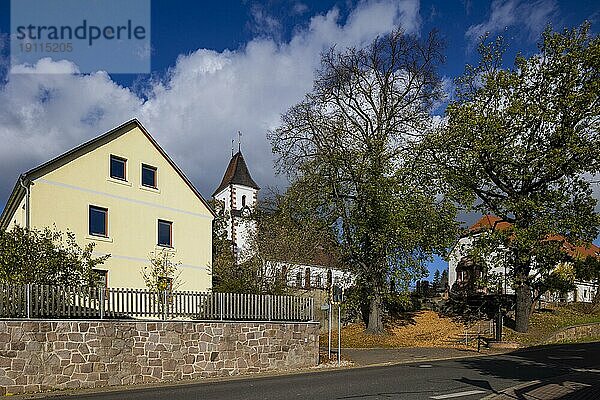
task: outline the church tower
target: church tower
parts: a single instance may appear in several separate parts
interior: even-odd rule
[[[220,184],[213,194],[213,198],[223,203],[225,214],[229,216],[227,231],[227,237],[234,245],[236,260],[244,250],[246,250],[249,233],[255,228],[255,222],[242,218],[249,215],[251,210],[256,207],[258,192],[260,188],[252,178],[245,161],[240,148],[237,153],[233,155],[230,161]]]

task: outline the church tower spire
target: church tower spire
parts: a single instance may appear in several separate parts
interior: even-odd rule
[[[254,228],[254,222],[245,217],[249,215],[252,208],[256,207],[258,192],[260,188],[251,175],[241,151],[241,132],[238,132],[238,152],[233,155],[233,146],[234,142],[232,139],[232,157],[226,169],[221,182],[213,194],[213,198],[223,203],[226,213],[230,216],[227,227],[228,237],[233,242],[237,259],[245,249],[249,234]]]

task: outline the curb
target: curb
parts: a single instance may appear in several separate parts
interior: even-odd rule
[[[416,360],[412,360],[390,361],[384,362],[365,365],[355,365],[345,369],[352,369],[367,368],[388,366],[399,365],[428,362],[443,361],[465,359],[482,357],[491,356],[495,356],[510,353],[508,352],[497,352],[492,354],[487,354],[479,353],[468,355],[463,355],[452,357],[453,356],[444,357],[424,358]]]

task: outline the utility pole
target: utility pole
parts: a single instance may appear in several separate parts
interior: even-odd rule
[[[337,284],[332,287],[331,304],[337,304],[338,308],[338,337],[337,354],[337,365],[340,366],[341,362],[341,303],[343,300],[343,288]]]
[[[331,354],[332,330],[332,309],[331,298],[329,298],[328,311],[328,363],[331,358]]]
[[[338,355],[337,364],[339,368],[341,361],[341,303],[338,303]]]

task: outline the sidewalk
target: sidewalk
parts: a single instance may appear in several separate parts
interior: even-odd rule
[[[455,358],[470,357],[493,354],[489,350],[485,352],[479,353],[473,350],[464,350],[448,348],[370,348],[366,349],[348,348],[342,348],[342,359],[348,359],[354,362],[358,366],[364,366],[388,364],[414,362]],[[332,349],[332,357],[336,357],[337,349]]]
[[[600,399],[600,371],[594,372],[579,372],[552,378],[547,380],[530,382],[507,389],[500,393],[487,396],[481,400],[512,400],[516,399],[529,400],[552,400],[556,399],[567,400],[595,400]]]

